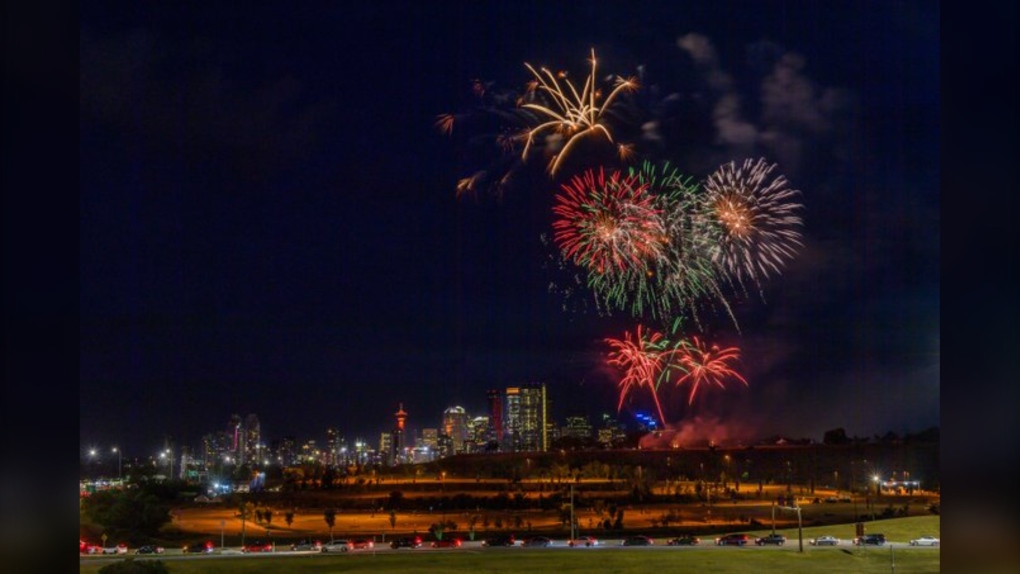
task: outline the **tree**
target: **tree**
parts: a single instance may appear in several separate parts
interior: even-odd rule
[[[271,509],[265,509],[263,512],[263,518],[266,524],[267,529],[271,526],[272,520],[274,513]]]
[[[623,525],[624,511],[622,508],[617,511],[616,520],[613,526],[614,530],[623,530]]]
[[[324,510],[324,519],[329,528],[330,533],[330,537],[331,543],[333,540],[333,529],[335,525],[336,515],[336,510],[332,508]]]
[[[288,511],[284,514],[284,518],[288,528],[292,525],[294,518],[295,514],[294,511]]]
[[[242,498],[239,503],[238,511],[242,522],[241,540],[243,546],[245,542],[245,527],[247,519],[251,516],[254,506],[251,502],[247,502]]]
[[[429,531],[436,539],[436,540],[441,541],[443,538],[443,534],[445,529],[445,525],[443,521],[435,523],[430,526]]]
[[[827,445],[841,445],[849,443],[850,441],[844,428],[836,428],[825,432],[823,436],[823,443]]]
[[[404,493],[399,490],[395,490],[390,493],[388,502],[387,507],[392,510],[400,509],[404,501],[405,497]]]
[[[392,509],[389,514],[389,521],[391,525],[391,528],[395,528],[396,523],[397,521],[396,512]]]
[[[125,490],[109,490],[96,492],[82,501],[82,510],[95,521],[115,533],[122,532],[131,535],[156,536],[161,527],[171,521],[170,513],[171,503],[147,488]]]

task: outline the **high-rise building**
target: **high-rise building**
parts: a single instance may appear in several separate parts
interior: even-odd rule
[[[489,441],[494,441],[501,446],[504,438],[504,406],[503,397],[501,391],[497,389],[490,389],[487,393],[487,398],[490,423],[490,432]]]
[[[438,439],[439,431],[435,428],[426,428],[422,430],[421,442],[420,446],[427,448],[433,451],[438,451]]]
[[[230,457],[239,464],[243,463],[243,457],[244,431],[242,418],[237,414],[233,414],[230,419],[227,430],[228,433],[231,438],[230,453]]]
[[[243,456],[242,463],[249,462],[253,466],[261,463],[260,457],[261,433],[260,423],[258,417],[254,414],[248,414],[244,422],[244,433]]]
[[[572,437],[586,442],[592,438],[592,427],[585,415],[571,415],[566,418],[566,425],[560,430],[560,437]]]
[[[546,451],[548,447],[548,406],[546,388],[544,383],[531,383],[521,387],[521,434],[523,451]]]
[[[514,451],[520,452],[529,451],[544,451],[548,449],[549,438],[548,402],[545,383],[530,383],[519,387],[510,387],[506,388],[507,412],[507,419],[506,428]]]
[[[389,432],[384,432],[380,434],[379,453],[387,453],[387,463],[391,463],[389,455],[393,452],[393,434]]]
[[[314,463],[319,463],[322,459],[322,451],[319,449],[315,439],[307,441],[300,449],[299,462]]]
[[[396,421],[396,425],[393,431],[392,446],[392,451],[381,451],[390,453],[390,464],[401,464],[406,462],[405,447],[406,449],[405,438],[405,424],[408,413],[404,411],[402,404],[400,402],[398,410],[395,414]]]
[[[324,455],[324,463],[328,466],[338,466],[342,464],[342,454],[346,445],[343,435],[334,427],[330,427],[326,429],[326,447]]]
[[[469,422],[469,433],[470,439],[467,444],[469,452],[484,452],[492,434],[490,420],[488,416],[478,416],[473,418]]]
[[[297,451],[297,443],[295,437],[291,436],[286,436],[279,440],[274,449],[277,461],[283,466],[291,466],[296,462],[298,454]]]
[[[518,387],[507,387],[505,394],[505,412],[506,416],[504,424],[504,437],[500,444],[501,449],[516,452],[522,450],[521,443],[521,428],[522,424],[521,405],[521,389]]]
[[[446,434],[441,432],[437,438],[437,446],[436,451],[438,456],[441,457],[452,456],[455,452],[454,444],[452,438]]]
[[[599,444],[605,448],[613,448],[620,444],[625,439],[626,434],[622,425],[613,417],[607,413],[603,413],[597,439]]]
[[[443,416],[443,430],[446,435],[450,437],[454,454],[464,452],[464,445],[468,438],[468,416],[463,408],[459,406],[454,406],[446,409]]]

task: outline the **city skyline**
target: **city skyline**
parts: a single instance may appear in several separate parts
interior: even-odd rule
[[[730,313],[707,311],[688,333],[741,353],[735,368],[748,385],[702,387],[697,396],[665,384],[657,390],[664,417],[687,440],[783,435],[816,437],[836,426],[860,435],[914,432],[940,423],[940,207],[938,7],[842,3],[708,3],[683,9],[642,2],[550,7],[534,4],[460,6],[440,14],[410,2],[385,1],[374,5],[297,9],[284,4],[232,7],[141,6],[125,11],[83,5],[80,17],[80,348],[80,434],[83,441],[141,451],[164,434],[179,437],[220,425],[224,413],[258,413],[266,428],[287,427],[300,437],[328,427],[369,430],[403,404],[411,417],[457,405],[484,414],[487,390],[543,381],[559,418],[570,408],[630,418],[657,410],[649,392],[634,392],[619,402],[620,371],[607,364],[606,339],[633,331],[638,319],[624,312],[605,313],[555,265],[554,206],[573,164],[590,157],[582,141],[550,175],[545,157],[507,159],[522,164],[501,195],[461,193],[480,171],[496,172],[476,150],[460,115],[480,102],[497,111],[544,67],[562,71],[580,88],[597,53],[600,74],[634,79],[634,91],[620,96],[650,115],[620,119],[619,141],[637,141],[700,183],[726,162],[765,160],[776,165],[799,195],[802,248],[759,285],[723,286]],[[450,133],[437,129],[437,118],[455,116]],[[471,132],[483,141],[499,134]]]

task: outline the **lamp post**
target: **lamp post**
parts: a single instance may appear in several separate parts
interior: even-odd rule
[[[798,534],[799,552],[803,553],[803,544],[802,523],[801,508],[798,503],[798,505],[790,507],[782,507],[783,510],[795,511],[797,513],[798,521]],[[775,503],[773,503],[773,524],[774,522]],[[773,535],[774,533],[774,523],[773,526]]]
[[[112,452],[116,453],[118,457],[118,479],[122,479],[122,454],[120,448],[116,446],[112,448]]]
[[[575,529],[574,506],[574,486],[572,483],[570,486],[570,543],[573,544],[577,537]]]
[[[174,466],[174,458],[172,450],[168,450],[160,453],[160,458],[169,459],[170,469],[170,479],[173,480],[174,476],[173,472]]]

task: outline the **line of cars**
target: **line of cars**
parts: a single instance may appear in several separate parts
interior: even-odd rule
[[[127,545],[122,543],[112,546],[107,546],[91,544],[80,538],[80,554],[87,554],[91,555],[98,554],[104,554],[108,555],[113,554],[128,554],[128,549]]]
[[[318,540],[304,539],[289,545],[291,551],[309,551],[327,553],[374,548],[374,541],[366,538],[344,539],[324,543]],[[717,546],[745,546],[753,541],[757,546],[772,545],[784,546],[787,541],[786,536],[776,533],[756,538],[744,533],[730,533],[714,539]],[[108,546],[94,545],[80,539],[80,554],[128,554],[127,544]],[[422,547],[424,543],[419,535],[396,538],[389,545],[391,549],[413,549]],[[858,546],[884,546],[887,542],[884,534],[874,533],[853,538],[852,543]],[[509,547],[517,545],[517,538],[512,534],[496,536],[483,540],[482,545],[488,547]],[[215,547],[211,539],[183,546],[182,553],[212,553]],[[242,547],[241,553],[274,552],[274,543],[257,540]],[[430,543],[432,548],[461,548],[464,539],[456,536],[448,536]],[[543,536],[531,536],[521,540],[520,547],[549,547],[554,543],[550,538]],[[700,538],[686,533],[665,542],[669,546],[692,546],[700,544]],[[630,535],[623,540],[622,546],[653,546],[655,541],[646,535]],[[841,540],[831,535],[822,535],[808,541],[812,546],[838,546]],[[940,546],[939,537],[924,535],[909,541],[910,546]],[[567,541],[570,547],[581,546],[590,547],[599,545],[599,541],[590,535]],[[166,550],[160,545],[144,545],[134,550],[134,554],[163,554]]]

